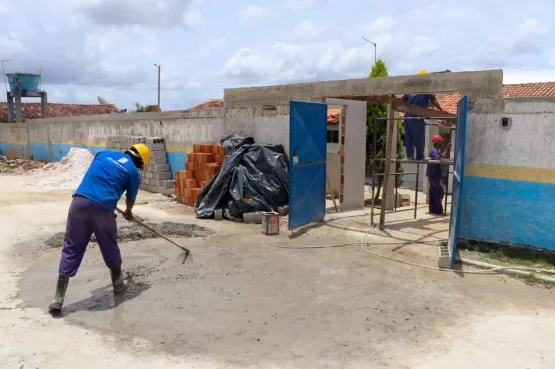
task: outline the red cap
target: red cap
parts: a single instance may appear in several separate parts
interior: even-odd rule
[[[441,137],[443,136],[438,135],[434,135],[432,139],[432,142],[435,143],[444,141],[445,140]]]

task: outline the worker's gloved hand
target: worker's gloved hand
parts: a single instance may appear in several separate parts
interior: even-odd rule
[[[123,215],[125,219],[129,221],[133,221],[134,218],[132,213],[131,209],[127,209],[125,210]]]

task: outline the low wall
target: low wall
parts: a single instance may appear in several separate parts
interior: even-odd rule
[[[555,250],[555,160],[555,98],[520,98],[501,101],[486,99],[473,102],[470,106],[467,118],[466,159],[461,212],[461,225],[460,236],[464,238],[519,245]],[[503,126],[503,118],[509,118],[508,126]]]
[[[289,105],[281,105],[273,109],[263,108],[213,109],[146,113],[112,114],[88,116],[38,119],[19,124],[0,124],[0,151],[9,158],[30,158],[47,161],[58,161],[67,154],[71,147],[89,148],[94,152],[105,150],[107,137],[116,135],[157,136],[166,138],[169,163],[173,174],[185,168],[186,153],[192,152],[193,144],[218,142],[227,135],[236,134],[251,136],[259,143],[282,144],[288,154],[289,146]]]

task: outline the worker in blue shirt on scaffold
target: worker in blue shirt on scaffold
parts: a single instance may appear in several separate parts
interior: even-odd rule
[[[407,112],[404,116],[405,141],[406,155],[407,159],[415,160],[424,160],[425,140],[425,123],[424,118]],[[427,109],[431,104],[441,112],[445,112],[438,102],[434,94],[413,94],[411,95],[404,95],[403,99],[406,103],[422,107]],[[419,70],[418,75],[428,74],[427,70]],[[416,147],[416,158],[414,153]]]

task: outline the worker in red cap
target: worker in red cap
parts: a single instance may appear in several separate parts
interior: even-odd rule
[[[442,203],[443,202],[444,190],[442,180],[442,164],[438,163],[431,163],[427,165],[427,170],[426,174],[429,181],[429,213],[435,215],[443,216],[445,215]],[[444,140],[440,135],[435,135],[432,139],[433,148],[431,149],[430,156],[430,160],[441,160],[449,155],[451,145],[449,142],[445,147],[443,154],[440,150],[440,148],[443,144]]]

